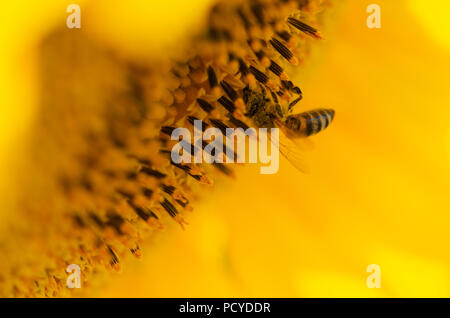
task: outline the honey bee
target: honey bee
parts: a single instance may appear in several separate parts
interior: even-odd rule
[[[308,137],[318,133],[327,128],[333,120],[336,112],[332,109],[321,108],[307,111],[296,114],[290,114],[291,106],[284,110],[279,103],[275,102],[267,96],[266,90],[260,85],[261,91],[256,91],[247,86],[243,89],[244,100],[246,107],[246,111],[245,116],[249,117],[256,126],[267,128],[279,128],[279,145],[277,145],[282,155],[286,157],[294,167],[303,172],[306,171],[305,166],[302,162],[300,150],[305,144],[302,142]]]
[[[293,138],[297,137],[299,138],[303,137],[307,137],[318,133],[328,127],[334,118],[335,112],[333,109],[325,109],[322,108],[308,111],[306,111],[298,114],[288,115],[284,121],[284,125],[287,130],[288,134]]]

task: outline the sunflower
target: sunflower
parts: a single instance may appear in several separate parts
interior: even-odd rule
[[[315,149],[304,154],[311,173],[304,176],[282,159],[279,173],[273,176],[261,175],[257,166],[236,167],[233,180],[220,170],[191,172],[181,183],[179,167],[164,170],[161,155],[151,156],[152,166],[144,161],[147,149],[161,149],[151,138],[166,138],[150,121],[145,129],[134,128],[143,110],[138,101],[149,99],[163,104],[184,104],[199,97],[186,90],[184,72],[199,68],[207,57],[220,55],[222,42],[227,39],[228,5],[180,1],[151,8],[138,1],[120,5],[97,2],[85,11],[82,3],[82,30],[64,30],[65,8],[48,2],[27,12],[17,4],[6,10],[5,23],[12,27],[2,29],[4,59],[1,144],[2,154],[2,251],[11,257],[1,265],[2,296],[58,296],[62,295],[191,297],[196,296],[302,297],[321,296],[449,296],[448,245],[449,134],[447,122],[448,87],[448,24],[428,17],[438,8],[445,8],[445,3],[431,7],[419,1],[378,2],[381,9],[382,29],[367,29],[366,1],[351,1],[331,8],[325,3],[302,1],[299,13],[287,11],[287,15],[320,30],[324,40],[317,41],[297,30],[301,66],[292,69],[286,55],[278,57],[294,83],[302,88],[303,100],[295,107],[299,110],[325,106],[335,108],[339,116],[327,133],[314,138]],[[158,195],[159,209],[138,210],[149,191],[136,200],[134,181],[143,170],[147,190],[165,192]],[[82,288],[71,295],[65,287],[67,262],[82,262]],[[180,108],[154,107],[146,118],[163,120],[168,128],[182,120]],[[130,142],[134,157],[122,157],[97,137],[107,131],[117,147]],[[377,264],[381,270],[381,288],[369,289],[366,283],[369,264]],[[86,173],[97,157],[104,157],[105,178]],[[119,184],[113,213],[104,193]],[[207,72],[190,75],[190,80],[213,86]],[[171,54],[178,62],[175,76],[165,76],[174,66],[161,57]],[[132,143],[137,134],[150,138],[148,148]],[[174,175],[163,186],[154,175],[160,173]],[[218,180],[212,190],[197,181]],[[117,170],[128,172],[117,183]],[[169,95],[161,86],[174,87]],[[196,61],[196,52],[207,52]],[[183,232],[178,224],[188,221]],[[242,19],[236,10],[232,19]],[[95,209],[90,202],[95,191]],[[245,7],[244,13],[259,9]],[[134,170],[136,160],[140,160],[138,171]],[[131,261],[133,254],[142,262]]]

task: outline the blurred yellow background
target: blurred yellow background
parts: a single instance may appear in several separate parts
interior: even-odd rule
[[[317,44],[310,59],[295,77],[306,96],[298,108],[331,107],[336,110],[336,118],[329,130],[314,139],[315,149],[305,155],[311,174],[301,175],[283,159],[277,175],[260,175],[257,166],[241,167],[236,181],[224,181],[208,194],[188,219],[190,224],[184,232],[176,225],[167,227],[144,252],[143,261],[131,263],[122,274],[112,275],[102,290],[87,292],[87,296],[155,297],[387,297],[450,296],[449,210],[450,168],[450,23],[444,14],[450,10],[448,1],[375,1],[381,8],[382,29],[368,30],[366,8],[372,1],[348,0],[334,8],[324,32],[325,40]],[[6,5],[1,14],[0,118],[1,224],[12,211],[9,203],[15,191],[9,174],[23,142],[21,138],[32,118],[38,94],[35,58],[37,44],[46,31],[65,22],[67,2],[42,1],[35,6],[19,1]],[[92,26],[101,39],[138,55],[140,50],[156,50],[163,41],[176,41],[207,9],[207,1],[165,1],[152,8],[136,1],[97,2],[91,14],[99,14]],[[366,285],[368,264],[378,264],[381,269],[381,289],[369,289]],[[78,1],[82,8],[89,1]],[[163,31],[157,26],[167,22]]]

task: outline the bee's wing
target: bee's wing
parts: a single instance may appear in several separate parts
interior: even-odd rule
[[[309,171],[304,163],[302,156],[301,149],[291,138],[287,137],[283,131],[283,129],[279,129],[280,134],[279,135],[279,141],[277,146],[281,154],[298,170],[304,173],[308,173]]]
[[[305,150],[310,151],[314,149],[314,144],[311,139],[302,137],[298,137],[295,132],[293,132],[288,128],[280,122],[277,122],[278,126],[287,139],[288,139],[293,143],[299,148],[302,150]]]

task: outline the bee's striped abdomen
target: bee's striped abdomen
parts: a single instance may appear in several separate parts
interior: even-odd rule
[[[285,121],[286,127],[290,129],[300,137],[305,137],[313,135],[318,133],[328,127],[328,126],[332,121],[334,117],[335,111],[332,109],[317,109],[313,110],[288,116]]]

